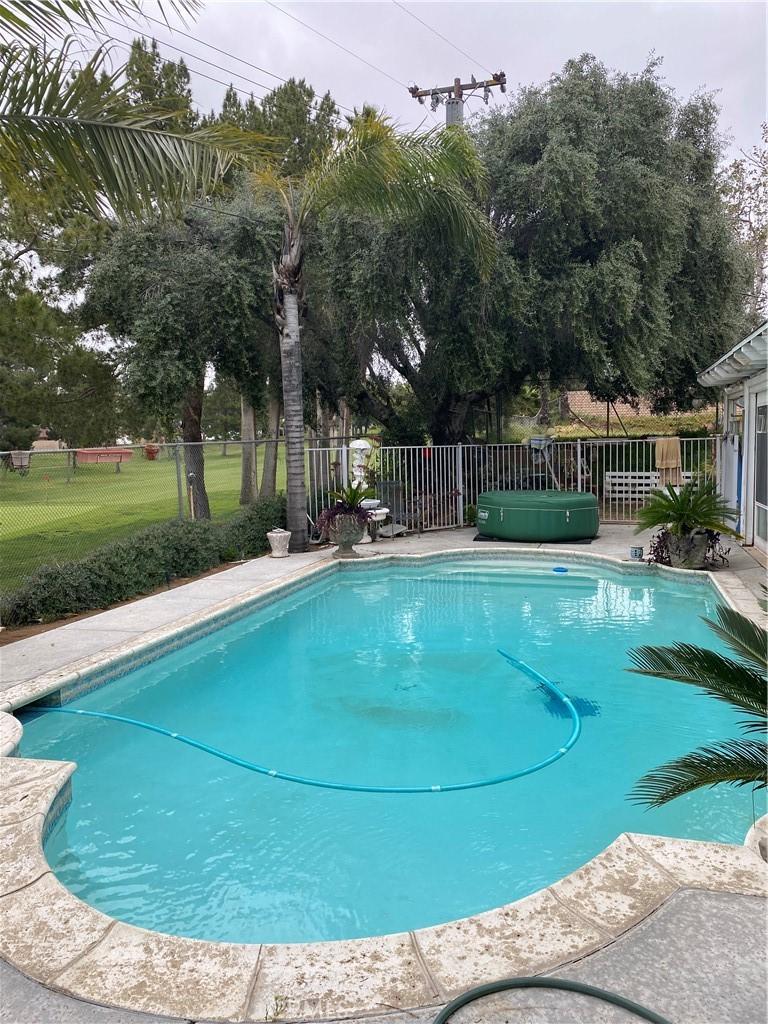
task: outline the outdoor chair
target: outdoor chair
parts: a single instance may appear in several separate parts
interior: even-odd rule
[[[14,450],[10,452],[9,466],[12,471],[16,472],[21,476],[26,476],[30,468],[31,451]]]

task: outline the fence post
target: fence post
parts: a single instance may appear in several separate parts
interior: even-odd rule
[[[180,447],[178,443],[173,446],[174,453],[177,485],[178,513],[178,517],[181,521],[185,518],[184,497],[184,490],[182,480],[182,471],[180,459]]]
[[[456,489],[457,493],[456,504],[456,509],[458,520],[457,524],[459,527],[463,526],[465,510],[464,501],[463,470],[463,447],[460,442],[456,447]]]
[[[341,445],[341,465],[342,487],[345,488],[348,486],[348,448],[345,440]]]
[[[580,437],[577,441],[576,449],[577,471],[577,491],[581,493],[583,489],[582,472],[582,443]]]

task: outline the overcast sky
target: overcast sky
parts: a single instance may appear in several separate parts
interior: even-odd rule
[[[402,5],[448,39],[446,43],[390,0],[357,0],[353,2],[282,2],[273,6],[261,0],[208,0],[199,15],[187,24],[174,20],[184,31],[227,52],[228,56],[153,24],[142,30],[229,69],[225,72],[186,57],[189,67],[261,96],[266,90],[246,81],[250,78],[271,87],[279,82],[264,72],[282,77],[303,76],[320,92],[330,90],[336,102],[351,108],[365,101],[384,108],[405,127],[435,124],[433,116],[408,95],[405,86],[417,82],[421,88],[451,83],[455,76],[485,78],[489,71],[505,70],[511,93],[519,84],[540,83],[559,70],[567,59],[589,51],[609,66],[629,72],[640,70],[652,51],[663,58],[663,75],[681,97],[702,89],[716,91],[722,108],[721,127],[731,140],[731,153],[759,142],[761,122],[766,119],[766,4],[759,2],[583,2],[576,0],[561,2],[407,2]],[[194,97],[200,108],[219,107],[224,87],[192,73]],[[294,16],[381,70],[374,70],[287,16]],[[116,36],[130,37],[130,31],[110,26]],[[266,70],[258,71],[233,58],[240,57]],[[477,111],[483,104],[473,97],[468,110]],[[166,55],[178,58],[181,54],[169,49]],[[155,15],[152,1],[144,9]],[[445,119],[442,107],[436,118]]]

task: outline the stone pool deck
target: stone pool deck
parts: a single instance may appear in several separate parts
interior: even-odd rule
[[[579,962],[557,971],[556,977],[568,978],[613,991],[655,1010],[677,1024],[765,1024],[768,995],[763,957],[767,922],[765,898],[680,889],[654,913],[622,937]],[[459,1011],[452,1020],[457,1024],[630,1024],[638,1019],[622,1010],[579,995],[532,990],[491,996]],[[5,1024],[161,1024],[169,1018],[107,1008],[67,997],[32,981],[0,961],[0,1020]],[[427,1024],[435,1018],[438,1006],[402,1011],[392,1009],[361,1018],[345,1018],[349,1024]]]
[[[355,1018],[398,1024],[431,1020],[443,1002],[472,985],[506,976],[553,973],[619,991],[682,1024],[765,1024],[766,866],[757,849],[757,832],[745,848],[640,835],[621,835],[603,853],[550,888],[486,914],[411,933],[350,942],[266,946],[205,943],[148,932],[114,921],[80,902],[57,882],[41,853],[43,832],[65,803],[74,765],[0,758],[0,958],[0,1018],[7,1024],[98,1024],[138,1024],[171,1019],[193,1021],[327,1020]],[[152,633],[160,637],[212,613],[267,594],[277,584],[305,579],[330,558],[327,548],[283,560],[257,559],[210,577],[3,647],[0,710],[9,710],[78,677],[80,671],[132,651]],[[498,997],[462,1010],[456,1021],[501,1022],[619,1021],[636,1019],[582,997],[531,991]],[[729,601],[749,615],[761,615],[757,599],[764,571],[747,552],[734,546],[730,568],[717,572],[715,582]],[[473,529],[381,541],[361,548],[363,555],[422,554],[465,547],[482,552],[516,545],[472,544]],[[559,551],[563,560],[592,555],[623,559],[635,537],[630,527],[602,526],[600,537],[588,545],[538,545],[537,551]],[[13,719],[0,742],[14,746]]]

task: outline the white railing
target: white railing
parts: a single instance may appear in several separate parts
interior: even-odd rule
[[[417,531],[457,527],[467,522],[467,509],[477,504],[480,493],[489,490],[534,490],[551,489],[592,492],[597,496],[602,522],[633,522],[651,490],[660,484],[655,462],[656,440],[626,438],[556,441],[538,448],[529,444],[459,445],[383,447],[376,452],[371,469],[378,497],[392,510],[393,521]],[[327,502],[328,492],[349,480],[349,449],[345,446],[307,449],[308,512],[313,520]],[[719,437],[681,439],[682,478],[686,480],[702,475],[714,478]]]

